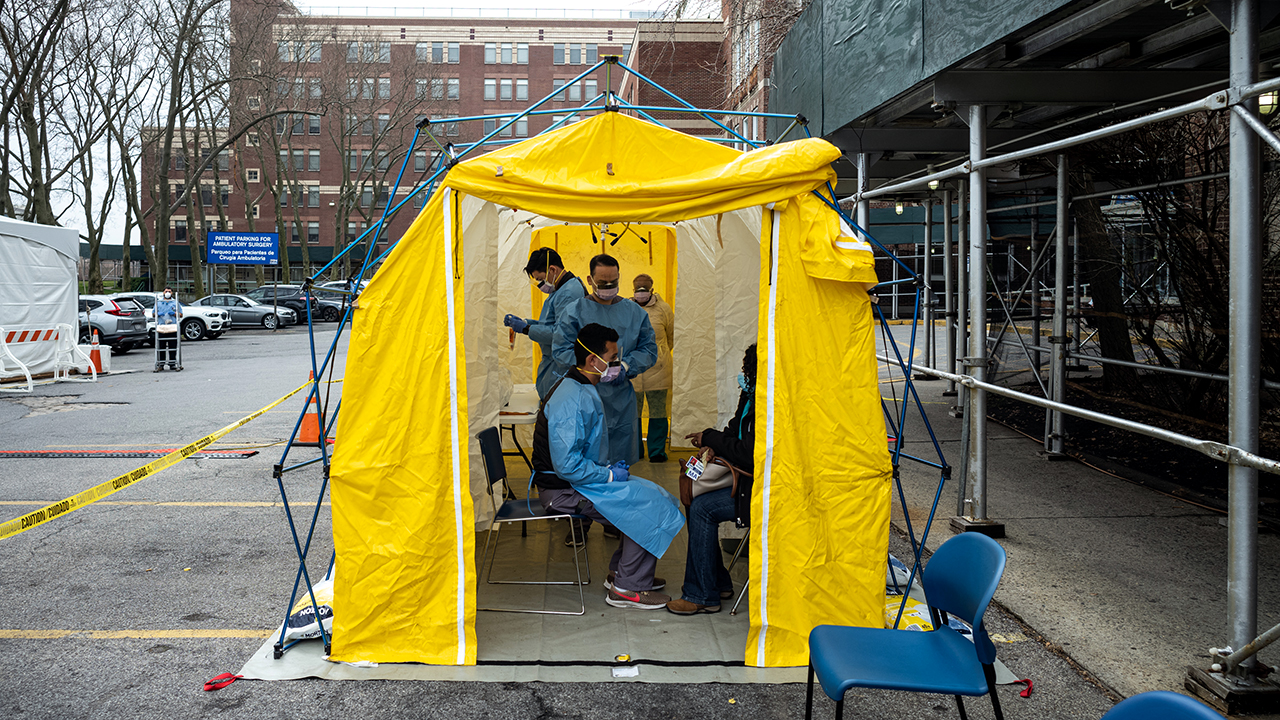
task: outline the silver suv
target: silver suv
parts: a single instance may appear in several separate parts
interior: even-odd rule
[[[82,318],[80,342],[86,343],[91,342],[92,333],[96,330],[98,334],[100,343],[111,347],[114,354],[124,354],[147,341],[147,320],[143,307],[135,301],[126,298],[114,299],[105,295],[80,295],[79,306]],[[87,327],[83,321],[86,312],[88,319]]]

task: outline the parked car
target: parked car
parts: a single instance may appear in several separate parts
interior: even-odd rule
[[[265,285],[246,293],[246,296],[265,305],[275,304],[293,309],[301,322],[306,322],[307,302],[307,295],[299,285]],[[340,300],[335,300],[313,291],[310,295],[312,316],[316,319],[331,322],[337,321],[344,309]]]
[[[230,317],[226,309],[190,305],[183,303],[183,318],[180,329],[185,341],[196,341],[204,338],[215,339],[221,336],[230,326]],[[148,321],[149,344],[154,346],[154,307],[159,294],[147,292],[135,292],[133,293],[121,293],[111,296],[113,299],[120,298],[130,299],[144,307]]]
[[[111,346],[113,354],[124,354],[147,341],[147,321],[144,309],[141,305],[131,300],[122,298],[117,300],[104,295],[81,295],[79,299],[79,311],[88,315],[88,326],[81,324],[80,343],[90,343],[93,331],[97,331],[100,344]]]
[[[297,323],[297,316],[291,308],[279,307],[273,312],[272,306],[262,304],[244,295],[214,294],[192,302],[191,306],[219,308],[229,312],[231,328],[241,327],[258,326],[268,329],[274,329],[281,324],[285,325]]]

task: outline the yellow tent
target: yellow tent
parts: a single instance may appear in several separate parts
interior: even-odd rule
[[[337,558],[332,659],[469,665],[476,661],[474,530],[488,514],[474,432],[495,424],[502,401],[506,333],[500,331],[500,302],[534,230],[555,225],[614,222],[665,225],[673,229],[679,254],[675,304],[687,318],[675,341],[677,385],[672,417],[704,427],[714,423],[734,396],[733,377],[744,346],[758,339],[756,478],[752,508],[750,634],[744,660],[754,666],[799,666],[807,662],[807,633],[818,623],[881,626],[891,479],[874,353],[873,320],[865,287],[875,282],[872,252],[810,191],[835,178],[829,165],[840,153],[825,141],[810,138],[744,153],[612,111],[462,163],[451,171],[360,298],[351,338],[332,474],[333,530]],[[706,321],[736,336],[698,337],[689,327]]]

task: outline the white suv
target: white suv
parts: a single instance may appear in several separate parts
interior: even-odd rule
[[[198,306],[182,303],[183,319],[181,325],[183,340],[192,341],[208,338],[215,339],[222,335],[230,326],[228,311],[216,308]],[[148,323],[149,344],[153,344],[155,327],[154,314],[154,306],[160,294],[147,292],[130,292],[112,296],[132,299],[144,307]]]

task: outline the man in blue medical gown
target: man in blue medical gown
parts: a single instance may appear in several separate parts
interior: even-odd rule
[[[574,347],[578,332],[588,324],[596,323],[612,329],[618,334],[618,358],[615,362],[622,368],[615,379],[601,382],[597,387],[604,411],[608,437],[608,463],[622,462],[633,465],[639,458],[638,445],[640,435],[635,393],[631,380],[652,367],[657,361],[657,346],[652,326],[645,310],[635,303],[618,296],[620,270],[616,258],[601,253],[591,259],[589,281],[593,290],[591,294],[566,306],[558,320],[553,342],[554,359],[567,367],[575,364]]]
[[[553,356],[552,341],[557,322],[566,307],[587,294],[582,281],[563,267],[563,260],[553,248],[543,247],[533,251],[524,270],[541,291],[549,295],[543,302],[538,320],[528,320],[512,314],[505,315],[504,324],[517,332],[526,334],[540,346],[541,357],[536,376],[536,388],[540,399],[545,398],[547,393],[555,383],[572,366],[557,363]]]
[[[657,560],[684,525],[677,498],[650,481],[630,475],[627,463],[606,463],[611,440],[605,433],[605,415],[598,389],[619,375],[617,332],[591,322],[574,335],[574,367],[556,383],[541,404],[534,430],[534,479],[542,506],[555,513],[583,515],[581,528],[570,532],[583,538],[592,521],[610,524],[621,532],[620,544],[610,560],[606,601],[611,606],[652,610],[666,607],[671,597],[658,591],[666,582],[654,578]]]

